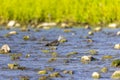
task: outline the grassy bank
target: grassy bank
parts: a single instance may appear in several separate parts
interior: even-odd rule
[[[0,0],[0,21],[1,23],[5,22],[9,20],[15,20],[19,21],[23,23],[26,23],[30,21],[31,20],[35,20],[39,22],[50,22],[54,21],[55,22],[66,22],[64,21],[72,22],[87,23],[92,24],[107,23],[117,21],[119,22],[120,20],[120,9],[119,4],[120,6],[120,0],[58,0],[60,1],[56,0]]]

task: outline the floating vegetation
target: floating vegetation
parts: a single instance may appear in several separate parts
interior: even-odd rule
[[[93,55],[95,55],[99,52],[97,50],[91,49],[93,50],[89,50],[89,53]]]
[[[87,39],[87,42],[90,43],[95,42],[91,39]]]
[[[23,36],[23,40],[29,40],[30,38],[28,35],[27,36]]]
[[[52,67],[46,67],[45,70],[53,72],[51,71],[54,71],[54,68]]]
[[[50,50],[41,50],[41,52],[46,53],[50,53]]]
[[[21,66],[19,64],[15,63],[11,64],[8,64],[8,68],[11,69],[17,69]]]
[[[115,59],[117,60],[113,60],[111,64],[112,67],[120,67],[120,59]]]
[[[106,55],[102,57],[102,60],[111,59],[114,57],[110,55]]]
[[[12,36],[9,34],[5,34],[4,37],[8,38],[8,37]]]
[[[63,31],[66,33],[72,32],[72,30],[70,29],[64,29]]]
[[[43,74],[47,74],[47,71],[45,70],[42,70],[38,71],[38,74],[45,75]]]
[[[69,54],[68,52],[66,56],[69,57],[73,55],[75,55],[79,53],[77,52],[70,52]]]
[[[67,59],[65,59],[64,62],[64,64],[71,62]]]
[[[49,76],[53,78],[60,77],[61,77],[60,73],[58,72],[52,72],[54,73],[50,73]]]
[[[104,73],[105,73],[109,70],[108,69],[107,67],[103,67],[100,71]]]
[[[57,57],[58,55],[58,53],[57,52],[53,52],[51,53],[52,57]]]
[[[51,58],[47,61],[49,62],[53,62],[57,60],[57,58],[53,58],[55,57]]]
[[[49,76],[42,76],[37,80],[51,80],[47,77]]]
[[[16,60],[21,59],[19,58],[23,55],[20,53],[13,53],[15,54],[10,54],[11,61],[12,60]]]
[[[20,80],[30,80],[29,76],[20,76]]]
[[[73,75],[75,73],[71,70],[64,70],[63,72],[64,74],[68,74]]]
[[[19,65],[20,64],[14,63],[12,64],[8,64],[8,68],[14,70],[18,69],[21,70],[25,70],[27,68]]]

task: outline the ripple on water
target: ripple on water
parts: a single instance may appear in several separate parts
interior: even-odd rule
[[[120,55],[120,51],[113,48],[115,43],[120,43],[120,39],[119,36],[116,36],[116,32],[120,30],[120,29],[110,29],[104,28],[102,31],[98,32],[91,36],[88,35],[89,30],[88,30],[81,28],[70,28],[71,32],[66,33],[62,30],[64,29],[55,28],[53,28],[49,30],[40,30],[39,32],[35,32],[32,30],[31,30],[28,32],[21,32],[21,31],[17,29],[13,29],[15,30],[19,33],[18,34],[7,37],[5,37],[3,36],[12,30],[1,30],[0,33],[0,46],[2,46],[4,44],[9,44],[11,48],[12,52],[12,53],[9,54],[18,53],[22,53],[22,55],[19,60],[11,60],[9,56],[9,55],[4,54],[0,54],[0,79],[3,80],[10,80],[11,77],[14,80],[19,80],[19,76],[25,75],[30,76],[30,77],[32,80],[36,80],[41,76],[37,74],[37,70],[45,69],[45,67],[53,67],[57,71],[65,77],[62,78],[58,78],[53,80],[62,80],[60,79],[69,80],[93,80],[91,76],[93,72],[97,71],[98,73],[102,67],[108,67],[108,73],[101,73],[102,77],[100,80],[110,80],[110,77],[116,68],[113,68],[109,65],[111,64],[111,60],[107,60],[103,61],[102,58],[105,55],[112,55],[113,57],[113,59],[118,58],[120,58],[119,53]],[[48,47],[43,46],[48,42],[52,41],[58,38],[59,35],[63,35],[68,41],[68,42],[63,43],[58,46],[57,45],[57,50],[52,50]],[[92,55],[99,60],[95,61],[93,61],[88,64],[82,64],[80,61],[80,57],[86,55],[90,55],[90,53],[88,51],[92,49],[94,49],[98,51],[98,55]],[[7,68],[7,64],[10,63],[18,63],[22,66],[23,66],[27,68],[27,70],[17,70],[3,69],[4,67]],[[51,57],[51,53],[50,52],[56,52],[58,53],[57,60],[52,62],[48,62],[48,61]],[[74,71],[74,74],[73,75],[63,74],[62,71],[65,70],[70,70]],[[72,52],[74,51],[74,52],[78,52],[78,54],[70,56],[71,57],[66,57],[67,53]],[[22,39],[24,35],[29,35],[31,39],[26,41]],[[88,36],[88,38],[93,40],[93,43],[91,43],[87,42],[87,40],[86,36]],[[40,50],[50,50],[48,53],[44,53]],[[42,36],[46,38],[46,41],[41,41]],[[30,54],[30,57],[26,58],[26,54]],[[64,60],[68,60],[68,63],[64,63]],[[74,33],[74,35],[71,34]],[[47,74],[48,75],[50,72]]]

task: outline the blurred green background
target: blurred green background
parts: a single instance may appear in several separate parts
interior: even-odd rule
[[[35,20],[38,22],[69,22],[82,23],[97,24],[106,24],[112,22],[119,22],[120,20],[120,0],[0,0],[0,20],[1,22],[5,22],[11,20],[16,20],[20,22],[25,23],[29,22],[31,20]]]

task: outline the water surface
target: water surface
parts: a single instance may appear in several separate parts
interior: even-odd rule
[[[120,43],[120,36],[116,36],[116,32],[120,30],[119,28],[117,29],[112,29],[104,28],[102,31],[94,33],[94,35],[88,35],[88,32],[91,30],[87,30],[82,28],[73,28],[69,29],[73,32],[64,33],[64,29],[55,28],[53,28],[49,30],[41,30],[37,32],[34,31],[34,29],[30,29],[30,31],[23,32],[18,29],[4,30],[0,30],[0,46],[4,45],[2,44],[7,44],[11,47],[11,51],[13,51],[9,54],[19,53],[22,53],[22,56],[17,60],[11,60],[10,56],[7,54],[0,54],[0,79],[3,80],[8,80],[12,79],[13,80],[19,80],[19,77],[22,76],[29,76],[30,78],[30,80],[38,80],[38,78],[42,75],[37,74],[38,71],[46,68],[47,67],[51,67],[55,68],[55,71],[58,71],[64,77],[60,78],[52,78],[52,80],[93,80],[93,78],[91,76],[93,72],[100,72],[100,69],[104,67],[108,67],[108,72],[106,73],[101,73],[101,77],[102,76],[99,80],[111,80],[111,78],[110,77],[115,70],[118,70],[118,68],[111,67],[110,65],[112,60],[120,58],[120,50],[116,50],[113,48],[115,44]],[[57,50],[53,50],[53,52],[57,52],[58,54],[57,60],[53,62],[48,62],[48,61],[51,57],[52,56],[48,53],[43,53],[42,50],[49,50],[49,47],[43,46],[48,42],[50,42],[58,38],[59,35],[63,35],[68,41],[68,42],[63,43],[58,46],[57,45]],[[94,55],[92,56],[98,59],[97,61],[92,61],[88,64],[84,64],[80,62],[80,57],[85,55],[89,55],[91,54],[87,52],[92,49],[94,49],[98,51],[98,55]],[[7,64],[10,63],[17,63],[27,68],[26,70],[11,70],[7,68]],[[6,37],[4,35],[13,30],[15,30],[19,33],[17,35],[13,35],[8,37]],[[110,60],[104,60],[103,62],[102,57],[105,55],[112,55],[114,59]],[[74,71],[74,74],[73,75],[67,74],[63,74],[62,71],[64,70],[70,70]],[[68,58],[66,57],[67,53],[72,52],[74,52],[72,51],[77,52],[79,53]],[[23,36],[28,35],[29,35],[30,37],[31,38],[27,41],[23,40]],[[95,41],[92,43],[87,42],[87,40],[86,36],[87,36],[91,39]],[[25,56],[30,53],[30,57],[26,58]],[[65,64],[64,61],[64,60],[68,60],[69,62]],[[47,40],[42,40],[44,38]],[[51,73],[46,74],[47,75]]]

